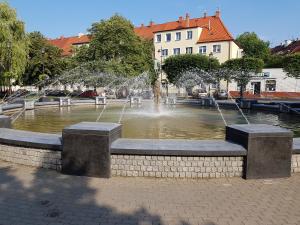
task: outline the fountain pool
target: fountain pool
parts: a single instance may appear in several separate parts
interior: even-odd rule
[[[159,109],[155,108],[153,103],[143,101],[143,105],[130,107],[129,102],[126,107],[121,122],[123,126],[123,138],[166,139],[224,139],[225,129],[224,123],[218,111],[214,108],[207,108],[198,106],[186,105],[178,105],[174,106],[160,105]],[[73,124],[84,121],[88,121],[95,122],[98,118],[100,122],[111,122],[118,123],[125,104],[111,104],[104,106],[85,105],[59,108],[58,107],[44,108],[25,111],[12,126],[16,129],[48,133],[60,133],[64,127]],[[261,123],[275,125],[288,128],[294,131],[295,137],[300,137],[300,117],[291,115],[271,113],[267,112],[246,111],[244,112],[250,123],[257,124]],[[246,124],[245,120],[238,110],[222,109],[222,112],[228,125],[233,124]],[[103,112],[99,119],[99,114]],[[102,107],[106,107],[104,111]]]

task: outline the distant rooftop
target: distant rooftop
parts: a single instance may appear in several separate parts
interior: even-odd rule
[[[203,29],[197,43],[202,43],[224,41],[230,41],[234,39],[223,23],[220,17],[221,11],[217,10],[214,16],[208,16],[205,12],[202,18],[190,18],[189,13],[184,17],[180,16],[178,20],[164,23],[160,24],[156,24],[152,21],[146,26],[142,24],[142,25],[134,29],[136,34],[143,38],[151,40],[153,39],[155,33],[176,30],[189,29],[198,27]],[[79,36],[67,37],[62,36],[56,39],[50,39],[49,42],[63,50],[63,56],[67,56],[72,55],[72,46],[84,44],[88,44],[92,38],[90,35],[82,34],[77,35]]]
[[[272,54],[282,55],[291,54],[300,53],[300,40],[298,39],[296,40],[286,40],[279,45],[271,49]]]

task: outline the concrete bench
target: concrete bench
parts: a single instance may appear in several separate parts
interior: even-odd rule
[[[26,131],[16,130],[5,128],[0,128],[0,143],[3,144],[18,146],[33,148],[53,150],[61,151],[62,147],[61,139],[61,135],[52,134],[48,134],[33,132]]]
[[[240,145],[232,143],[227,141],[217,140],[181,140],[148,139],[129,139],[121,138],[113,142],[111,146],[111,154],[121,154],[144,155],[153,155],[157,156],[161,155],[174,156],[243,156],[247,155],[247,150]]]

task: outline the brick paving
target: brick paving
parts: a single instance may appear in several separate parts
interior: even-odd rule
[[[54,171],[17,165],[0,161],[0,225],[84,225],[137,224],[144,225],[153,224],[192,225],[196,224],[207,225],[300,225],[300,174],[296,174],[288,179],[258,180],[244,180],[240,178],[203,179],[199,180],[187,179],[168,179],[115,177],[111,179],[102,179],[82,177],[66,176]]]

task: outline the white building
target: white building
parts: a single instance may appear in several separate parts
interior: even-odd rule
[[[257,74],[257,76],[253,77],[246,87],[246,91],[250,92],[252,94],[259,94],[263,95],[265,91],[266,92],[300,92],[300,82],[299,80],[294,78],[288,77],[286,72],[282,71],[284,70],[280,68],[271,68],[269,69],[263,69],[262,73]],[[239,91],[239,87],[238,87],[236,82],[231,82],[229,85],[229,91]]]

